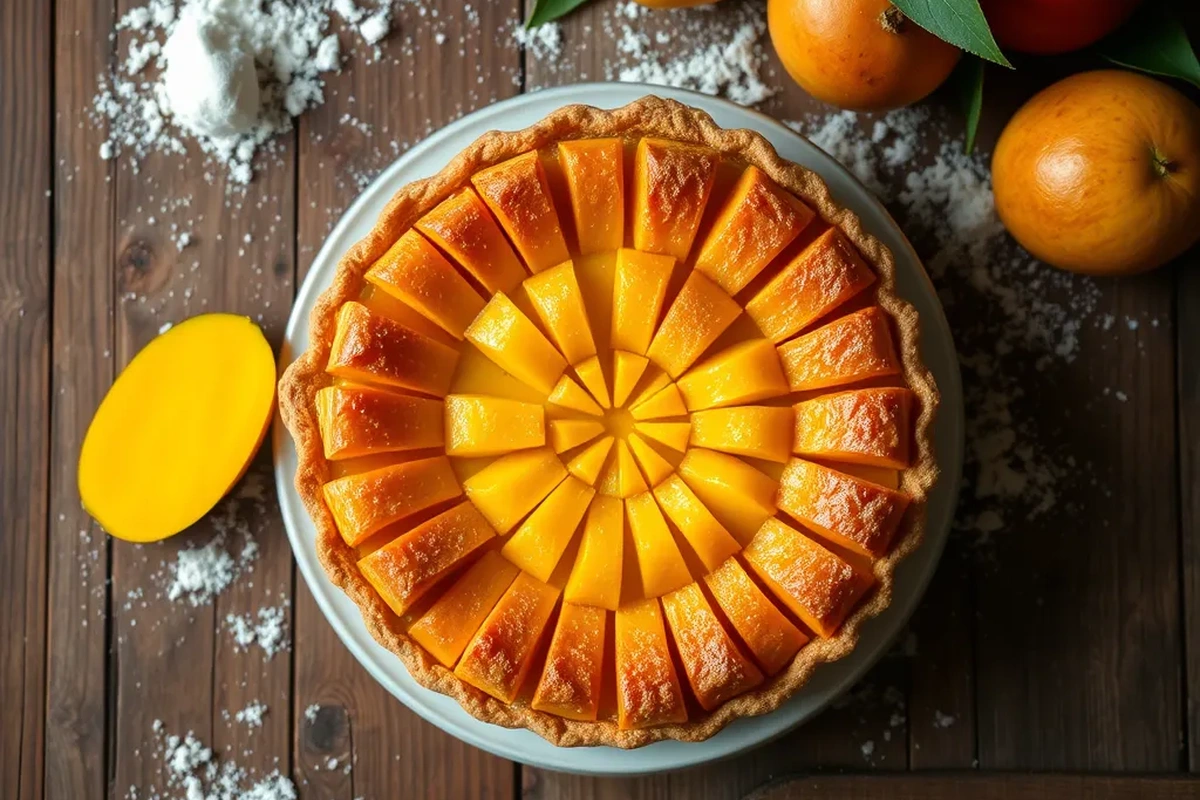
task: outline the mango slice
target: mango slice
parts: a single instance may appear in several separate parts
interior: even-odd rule
[[[585,414],[598,417],[603,415],[604,411],[585,390],[568,375],[563,374],[551,391],[548,399],[550,403],[558,406]]]
[[[597,487],[599,492],[609,496],[625,498],[646,491],[648,488],[625,441],[618,439],[616,443],[616,451],[601,479]]]
[[[532,701],[534,709],[570,719],[585,721],[596,719],[599,711],[605,635],[608,617],[604,609],[564,602],[559,614],[542,673]]]
[[[522,451],[503,456],[466,480],[463,485],[466,495],[480,510],[498,532],[504,534],[510,530],[553,490],[566,476],[566,469],[550,448],[543,447],[527,451]]]
[[[505,703],[511,703],[516,697],[530,669],[537,644],[558,601],[559,591],[523,572],[514,580],[467,645],[454,671],[458,677]]]
[[[564,592],[564,600],[569,603],[615,610],[619,604],[622,580],[624,509],[620,499],[598,494],[594,498],[588,510],[580,547]]]
[[[691,419],[691,445],[779,463],[786,463],[790,457],[792,433],[794,428],[794,411],[791,407],[746,406],[712,409],[695,412]]]
[[[371,312],[399,323],[405,327],[447,346],[456,349],[460,347],[460,340],[405,302],[374,285],[368,283],[363,288],[357,300]]]
[[[326,370],[333,376],[350,381],[364,381],[407,389],[441,397],[448,393],[459,355],[456,350],[388,318],[373,313],[357,302],[347,302],[339,309],[335,333]]]
[[[365,273],[366,280],[409,305],[458,339],[462,339],[464,331],[484,306],[484,300],[434,246],[415,230],[409,229]]]
[[[507,372],[543,394],[549,394],[567,366],[563,358],[529,318],[503,293],[496,293],[466,331],[464,336],[486,356]]]
[[[626,512],[635,548],[643,592],[648,597],[657,597],[686,585],[692,580],[681,553],[652,494],[648,491],[626,499]]]
[[[494,530],[472,503],[465,501],[395,539],[359,561],[357,566],[396,615],[401,616],[441,578],[472,552],[496,535]]]
[[[717,218],[696,259],[695,269],[713,280],[730,295],[735,295],[766,267],[814,219],[815,213],[789,192],[780,188],[755,166],[751,165],[745,169]]]
[[[443,447],[443,403],[437,400],[394,393],[356,384],[339,384],[317,390],[315,401],[325,459],[339,460],[380,453]]]
[[[550,442],[556,453],[562,453],[592,440],[604,433],[605,429],[604,424],[597,420],[555,419],[550,421]]]
[[[667,372],[673,379],[677,378],[697,360],[702,354],[733,322],[741,312],[741,307],[713,281],[698,272],[692,272],[667,312],[646,353],[648,357]]]
[[[691,422],[657,422],[641,421],[634,424],[635,431],[644,436],[682,454],[686,451],[691,436]]]
[[[658,255],[622,248],[617,254],[613,288],[613,305],[611,335],[611,344],[614,348],[638,354],[645,354],[651,342],[665,298],[668,283],[672,274],[675,262],[671,256]]]
[[[641,404],[658,393],[672,382],[670,378],[663,370],[650,363],[645,375],[626,404],[629,409]]]
[[[520,570],[493,550],[488,550],[451,586],[409,630],[409,635],[446,668],[452,668],[474,633],[518,575]]]
[[[774,346],[766,339],[754,339],[731,346],[701,363],[679,379],[678,386],[690,411],[743,404],[786,395],[789,389]]]
[[[684,399],[677,385],[669,382],[665,387],[648,399],[631,407],[630,412],[634,419],[638,421],[682,416],[686,415],[688,410]]]
[[[537,151],[530,151],[474,174],[471,180],[482,199],[495,216],[531,272],[536,273],[568,260],[569,254],[553,202],[545,171]]]
[[[572,262],[567,261],[524,280],[524,289],[538,316],[552,340],[569,364],[577,364],[595,355],[596,351],[583,299]]]
[[[751,689],[763,681],[763,674],[740,650],[725,631],[724,627],[713,611],[698,584],[691,583],[662,597],[662,606],[690,685],[697,700],[704,709],[710,711],[728,699]]]
[[[661,608],[657,599],[648,599],[623,606],[617,610],[615,618],[616,671],[619,729],[626,730],[644,728],[669,723],[686,722],[687,714],[682,692],[668,646]]]
[[[497,455],[544,445],[546,441],[544,410],[542,406],[503,398],[475,395],[448,395],[445,400],[445,450],[448,455],[463,457],[475,457]]]
[[[602,408],[606,410],[612,407],[605,377],[598,356],[593,356],[573,366],[575,371],[583,385]]]
[[[638,142],[635,156],[633,212],[633,235],[635,248],[641,251],[668,255],[683,262],[688,256],[716,177],[719,155],[708,148],[646,137]]]
[[[594,489],[576,478],[568,475],[526,519],[500,550],[502,555],[525,571],[542,581],[548,581],[579,525],[595,493]]]
[[[323,488],[326,503],[346,543],[355,546],[384,527],[418,512],[462,495],[462,491],[446,456],[437,457],[401,463],[339,478],[326,483]]]
[[[616,138],[563,141],[558,146],[560,159],[571,199],[573,214],[580,252],[585,255],[619,249],[624,243],[624,201],[623,142]]]
[[[494,396],[542,405],[545,401],[546,395],[509,374],[469,342],[462,345],[460,359],[451,386],[451,392],[457,394]]]
[[[858,552],[877,558],[886,554],[894,534],[908,506],[909,499],[905,494],[802,459],[793,459],[787,463],[780,478],[778,502],[779,508],[819,535]]]
[[[655,487],[673,473],[674,469],[671,463],[662,456],[644,439],[636,433],[631,433],[627,439],[627,444],[635,459],[641,468],[649,487]]]
[[[885,387],[855,390],[822,396],[797,404],[793,450],[796,454],[896,469],[908,467],[912,392],[905,388]]]
[[[207,314],[191,318],[151,341],[121,372],[97,410],[84,439],[78,465],[78,484],[84,508],[114,537],[136,542],[158,541],[183,530],[203,517],[242,476],[262,441],[270,421],[275,389],[274,353],[258,327],[246,317],[228,314]]]
[[[528,275],[499,226],[474,189],[466,187],[443,201],[415,223],[415,227],[471,274],[490,294],[514,291]]]
[[[685,455],[679,467],[679,474],[687,485],[730,533],[742,543],[750,541],[764,521],[775,513],[776,481],[735,456],[699,448],[692,448]]]
[[[680,531],[698,557],[708,570],[715,569],[740,549],[740,545],[710,511],[705,507],[682,479],[677,475],[671,475],[654,488],[654,495],[665,514]]]
[[[745,559],[776,596],[797,615],[804,624],[823,638],[831,638],[858,601],[873,585],[873,576],[855,571],[851,565],[798,531],[776,519],[768,519],[744,551]]]
[[[623,408],[649,363],[649,359],[642,355],[618,349],[613,351],[614,367],[614,379],[613,406],[617,408]]]
[[[806,248],[745,305],[745,310],[766,337],[777,343],[783,341],[863,290],[875,280],[874,273],[865,264],[853,246],[837,228],[830,228]]]
[[[731,558],[704,578],[705,582],[722,611],[766,674],[774,675],[790,663],[797,652],[810,638],[793,624],[767,597],[747,574],[736,558]]]
[[[829,323],[779,346],[778,353],[792,391],[804,391],[831,387],[876,377],[898,375],[901,367],[894,348],[886,314],[877,306],[871,306]]]
[[[590,485],[596,485],[602,470],[612,448],[614,439],[611,435],[592,444],[573,458],[568,465],[569,473]]]

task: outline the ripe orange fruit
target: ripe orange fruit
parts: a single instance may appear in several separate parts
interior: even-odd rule
[[[1129,71],[1105,70],[1072,75],[1035,95],[1013,116],[998,141],[992,163],[996,208],[1009,231],[1035,257],[1064,269],[1091,274],[1126,274],[1154,268],[1178,256],[1200,238],[1200,108],[1180,93],[1161,82]]]
[[[821,100],[845,108],[860,110],[883,110],[904,106],[924,98],[947,78],[962,52],[906,19],[888,0],[767,0],[768,23],[771,40],[786,70],[808,93]]]
[[[1036,54],[1053,54],[1073,51],[1094,43],[1116,29],[1133,14],[1140,0],[1006,0],[981,0],[981,5],[993,34],[1002,48]]]

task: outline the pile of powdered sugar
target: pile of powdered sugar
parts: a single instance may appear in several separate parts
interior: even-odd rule
[[[165,786],[128,787],[125,796],[128,800],[297,800],[297,791],[292,781],[277,770],[258,777],[229,759],[221,759],[190,731],[182,735],[166,732],[163,722],[156,720],[153,725],[155,740],[154,754],[161,759],[165,776]],[[267,708],[256,703],[247,719],[238,719],[252,725],[259,723]]]

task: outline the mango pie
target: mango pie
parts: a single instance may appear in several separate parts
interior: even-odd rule
[[[480,720],[533,730],[556,744],[634,747],[662,739],[701,740],[736,718],[770,712],[804,685],[817,665],[841,658],[854,648],[861,624],[890,604],[895,566],[923,537],[926,497],[938,474],[929,433],[939,394],[918,353],[918,314],[896,294],[893,258],[811,171],[784,160],[755,132],[719,129],[705,113],[650,96],[616,111],[568,106],[524,131],[485,134],[434,177],[404,186],[366,237],[346,253],[312,314],[310,343],[280,381],[281,410],[300,454],[296,483],[317,528],[317,552],[331,580],[357,603],[374,638],[401,659],[418,683],[453,697]]]

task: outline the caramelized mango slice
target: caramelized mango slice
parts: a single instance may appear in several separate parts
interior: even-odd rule
[[[660,443],[675,451],[682,453],[686,451],[691,433],[691,422],[651,422],[643,421],[634,423],[634,430],[644,436]]]
[[[338,460],[379,453],[439,447],[443,445],[443,403],[437,400],[393,393],[355,384],[341,384],[317,390],[315,401],[325,459]]]
[[[595,355],[596,350],[582,296],[572,262],[567,261],[524,280],[524,289],[540,319],[555,345],[570,364],[577,364]]]
[[[634,432],[628,436],[627,443],[635,459],[640,466],[648,484],[652,489],[672,474],[674,470],[673,466],[640,436]]]
[[[668,283],[674,268],[674,260],[671,256],[658,255],[622,248],[617,254],[613,288],[613,311],[611,331],[611,343],[614,348],[637,354],[645,354],[651,342],[665,298]]]
[[[706,449],[692,448],[685,455],[679,467],[679,474],[700,500],[735,538],[744,543],[751,539],[764,521],[775,513],[776,482],[763,473],[736,457]]]
[[[495,535],[495,531],[471,503],[466,500],[390,542],[359,561],[359,569],[397,616],[402,615],[432,586],[464,558]]]
[[[409,630],[409,636],[447,668],[453,667],[473,634],[519,574],[519,570],[492,549],[484,553],[434,604]]]
[[[751,689],[760,684],[764,678],[761,672],[735,645],[714,613],[698,584],[692,583],[662,597],[662,606],[690,685],[697,700],[704,709],[710,711],[728,699]]]
[[[691,272],[679,294],[674,300],[647,351],[647,356],[674,378],[678,378],[729,326],[741,312],[740,306],[714,282],[698,272]]]
[[[683,480],[677,475],[672,475],[655,487],[654,495],[665,514],[680,531],[708,570],[713,570],[740,549],[740,545],[701,502]]]
[[[614,437],[608,436],[594,443],[574,457],[568,465],[569,473],[590,485],[595,485],[604,466],[614,442]]]
[[[465,337],[485,355],[505,371],[543,394],[549,394],[567,366],[562,356],[542,334],[533,322],[526,317],[506,295],[498,293],[493,296],[484,309],[466,330]]]
[[[463,457],[491,456],[544,445],[546,436],[543,406],[502,398],[477,395],[448,395],[445,400],[445,448],[448,455]]]
[[[685,260],[690,250],[716,177],[719,155],[711,149],[660,139],[644,138],[639,141],[635,156],[633,226],[634,245],[637,250],[668,255],[681,261]]]
[[[624,243],[624,201],[623,142],[616,138],[563,141],[558,146],[561,164],[569,190],[580,252],[584,255],[619,249]]]
[[[631,407],[630,412],[633,418],[638,421],[682,416],[686,415],[688,410],[684,399],[677,385],[669,382],[664,388],[646,400]]]
[[[780,463],[787,462],[790,455],[792,434],[794,427],[794,413],[791,407],[745,406],[728,407],[694,412],[691,421],[691,445]]]
[[[678,547],[652,494],[648,491],[626,499],[626,511],[635,548],[644,594],[648,597],[657,597],[681,587],[691,581],[691,576]]]
[[[411,306],[457,339],[461,339],[466,328],[484,306],[484,300],[434,246],[415,230],[410,229],[399,238],[386,253],[369,268],[365,275],[367,281]]]
[[[371,284],[365,284],[357,300],[371,312],[399,323],[405,327],[447,346],[456,349],[460,346],[460,340],[435,323],[406,303],[394,296]]]
[[[669,651],[661,609],[657,599],[648,599],[623,606],[617,610],[615,620],[616,666],[618,713],[618,725],[621,730],[639,729],[669,723],[686,722],[687,715],[682,692]]]
[[[909,502],[906,494],[800,459],[792,459],[785,467],[780,479],[778,501],[780,509],[827,539],[869,556],[878,557],[885,555]]]
[[[549,447],[514,453],[501,457],[465,481],[463,487],[467,496],[480,510],[498,532],[504,535],[551,492],[566,476],[566,469]]]
[[[573,366],[575,371],[582,383],[599,405],[604,409],[608,409],[612,407],[606,382],[598,356],[593,356]]]
[[[347,545],[355,546],[380,529],[420,511],[461,495],[462,491],[445,455],[432,458],[405,462],[339,478],[326,483],[323,488],[325,501]]]
[[[482,199],[498,220],[531,272],[536,273],[568,260],[569,255],[553,202],[544,168],[536,151],[531,151],[475,173],[471,180]]]
[[[523,572],[513,581],[467,645],[454,671],[456,676],[505,703],[513,703],[530,669],[537,644],[558,600],[559,591]]]
[[[752,165],[746,168],[723,207],[704,243],[696,260],[695,269],[709,277],[730,295],[735,295],[766,267],[813,219],[814,213],[797,198],[771,181],[761,170]]]
[[[550,423],[550,435],[551,445],[556,453],[562,453],[590,441],[604,433],[606,427],[598,420],[553,419]]]
[[[649,362],[645,356],[618,349],[613,351],[614,367],[614,382],[613,403],[614,407],[620,408],[624,407],[627,400],[643,374]]]
[[[808,636],[788,620],[786,616],[771,602],[748,575],[736,559],[730,558],[717,569],[705,577],[705,581],[720,608],[767,675],[774,675],[790,663],[794,655],[808,640]]]
[[[911,416],[912,392],[906,388],[885,387],[847,391],[819,397],[797,404],[793,450],[796,454],[901,470],[909,464],[909,423]]]
[[[806,248],[745,305],[746,311],[766,337],[777,343],[783,341],[863,290],[875,280],[874,274],[865,264],[853,246],[837,228],[830,228]]]
[[[585,721],[595,720],[599,709],[605,635],[607,615],[604,609],[564,602],[559,614],[555,630],[545,661],[543,671],[532,701],[534,709],[570,719]]]
[[[648,488],[641,474],[625,441],[617,439],[615,456],[611,459],[598,487],[601,493],[610,496],[624,498],[647,491]]]
[[[690,411],[749,403],[788,394],[788,385],[774,347],[766,339],[752,339],[732,346],[701,363],[679,379],[678,386]]]
[[[620,601],[623,557],[623,530],[624,522],[623,503],[617,498],[598,494],[594,498],[587,512],[581,544],[564,593],[565,602],[616,610]]]
[[[501,552],[506,558],[541,581],[548,581],[575,532],[595,493],[594,489],[576,478],[568,475],[528,517],[504,545]]]
[[[804,624],[823,638],[831,638],[858,601],[873,584],[873,577],[855,571],[851,565],[798,531],[776,519],[768,519],[744,551],[744,558],[778,598],[796,614]]]
[[[894,348],[885,312],[877,306],[871,306],[829,323],[778,347],[779,356],[792,391],[805,391],[836,386],[870,378],[900,374],[901,367]]]
[[[415,223],[415,227],[471,274],[490,294],[514,291],[528,274],[489,211],[472,187],[466,187],[443,201]]]
[[[326,372],[336,377],[351,381],[365,381],[403,388],[441,397],[448,392],[458,359],[458,352],[395,321],[373,313],[357,302],[346,302],[339,311]]]
[[[567,374],[563,374],[551,391],[548,399],[550,403],[558,406],[585,414],[598,417],[603,415],[603,410],[584,389]]]

